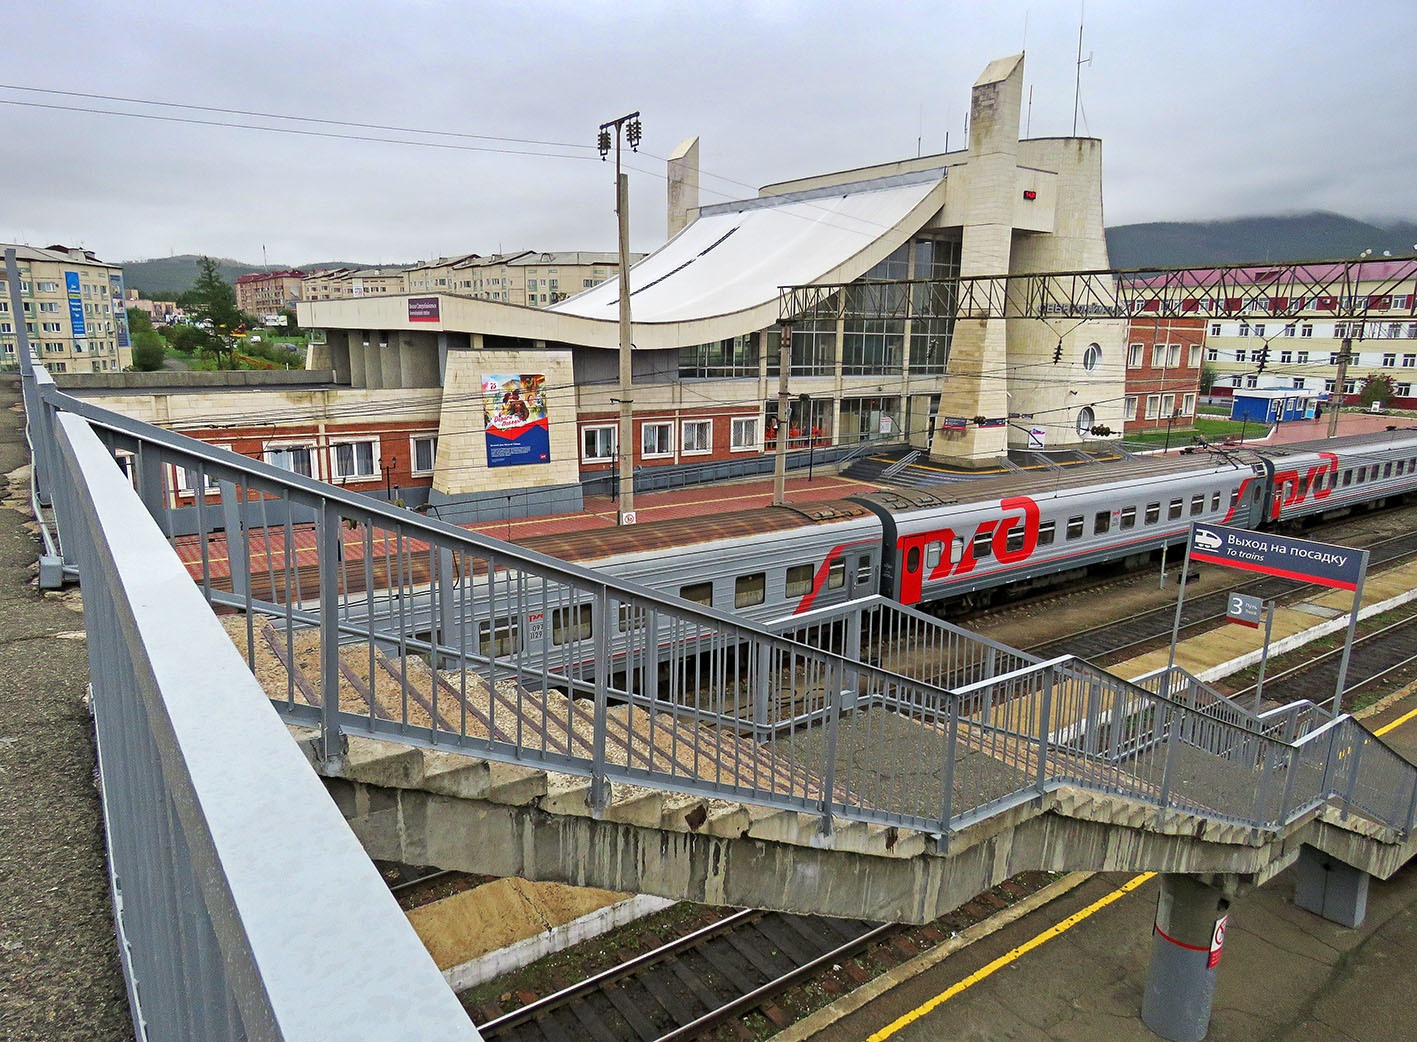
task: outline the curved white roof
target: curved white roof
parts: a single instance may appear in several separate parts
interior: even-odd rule
[[[944,170],[935,170],[787,195],[722,204],[701,209],[699,218],[655,252],[631,268],[630,281],[634,323],[678,323],[726,316],[777,302],[779,286],[808,284],[835,275],[841,282],[856,278],[880,259],[881,249],[868,249],[886,239],[890,250],[918,230],[919,218],[902,229],[901,224],[943,184]],[[618,277],[554,305],[548,311],[607,321],[617,321],[620,283]],[[870,252],[857,266],[848,263],[864,251]]]

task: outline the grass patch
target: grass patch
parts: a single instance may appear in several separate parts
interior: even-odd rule
[[[1263,438],[1268,432],[1268,427],[1261,423],[1237,421],[1214,417],[1198,416],[1193,425],[1182,426],[1178,424],[1172,426],[1169,440],[1171,447],[1184,446],[1199,436],[1211,442],[1219,442],[1232,435],[1238,438],[1242,435],[1248,440]],[[1124,440],[1127,445],[1160,446],[1167,444],[1167,432],[1164,428],[1159,430],[1140,432],[1127,435]]]

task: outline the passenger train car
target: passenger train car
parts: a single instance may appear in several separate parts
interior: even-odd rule
[[[1417,431],[1404,430],[1266,448],[1231,450],[993,476],[922,490],[886,489],[838,501],[770,507],[720,515],[528,539],[522,544],[557,558],[585,564],[688,600],[766,621],[876,593],[904,603],[941,609],[977,606],[1006,586],[1011,594],[1068,580],[1101,563],[1139,566],[1163,546],[1183,544],[1191,521],[1250,528],[1295,526],[1316,517],[1331,516],[1417,491]]]

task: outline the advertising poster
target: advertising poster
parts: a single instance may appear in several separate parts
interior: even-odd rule
[[[545,376],[541,374],[484,375],[482,381],[486,446],[489,467],[549,463],[549,425],[544,394]]]
[[[78,272],[65,271],[66,293],[68,301],[72,331],[74,338],[82,338],[86,336],[86,324],[84,310],[80,292],[80,281]]]
[[[117,342],[119,347],[125,348],[130,346],[129,333],[125,308],[124,289],[121,274],[109,274],[111,306],[117,333]]]

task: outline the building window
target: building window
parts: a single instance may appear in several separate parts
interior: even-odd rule
[[[1145,419],[1153,419],[1157,417],[1160,406],[1160,395],[1149,395],[1146,400]]]
[[[711,343],[684,347],[679,350],[679,376],[686,378],[747,377],[757,377],[759,369],[758,334],[752,333]],[[834,349],[830,366],[834,371]]]
[[[313,446],[308,444],[287,444],[285,445],[266,445],[263,450],[265,462],[280,469],[308,477],[317,477],[314,468],[314,455]]]
[[[1096,424],[1094,410],[1090,407],[1084,407],[1077,413],[1076,424],[1076,430],[1080,436],[1084,436],[1090,433],[1092,429]]]
[[[378,469],[376,464],[377,440],[361,440],[357,441],[332,443],[331,447],[333,480],[342,481],[361,479],[371,479],[378,476]]]
[[[36,284],[38,293],[47,293],[58,292],[59,286],[58,282],[48,281],[38,281]],[[88,296],[88,285],[83,286],[84,295]]]
[[[1306,350],[1297,351],[1297,362],[1300,364],[1307,364],[1310,359],[1309,352]]]
[[[1391,368],[1396,366],[1396,354],[1392,353],[1384,353],[1382,357],[1381,367]]]
[[[1196,405],[1196,395],[1193,393],[1186,393],[1183,399],[1182,414],[1188,416],[1194,416]]]
[[[1167,368],[1178,368],[1181,364],[1181,344],[1171,344],[1168,349]]]
[[[1292,378],[1292,386],[1296,389],[1304,389],[1306,385],[1306,382],[1305,378],[1299,377]]]
[[[1236,349],[1235,354],[1235,362],[1244,362],[1248,360],[1248,353],[1246,349]]]
[[[1139,368],[1143,363],[1144,345],[1139,343],[1130,344],[1129,350],[1128,365],[1131,368]]]
[[[1401,397],[1411,397],[1411,383],[1397,383],[1395,386],[1396,392],[1396,396]]]
[[[1125,399],[1125,420],[1132,420],[1136,418],[1137,412],[1137,398],[1130,396]]]
[[[1284,337],[1291,337],[1295,336],[1296,326],[1294,323],[1289,323],[1284,326],[1283,333]]]
[[[1240,323],[1238,332],[1238,336],[1247,337],[1250,335],[1250,325],[1247,323]]]
[[[1245,387],[1249,389],[1253,389],[1257,388],[1258,382],[1258,377],[1255,375],[1248,375],[1245,380]]]
[[[1288,350],[1281,351],[1279,360],[1281,364],[1287,364],[1293,362],[1293,352]]]
[[[50,333],[58,333],[62,331],[61,323],[45,321],[41,324],[43,332]]]
[[[1305,323],[1300,328],[1300,334],[1301,338],[1313,337],[1313,325]]]
[[[1188,357],[1188,367],[1193,368],[1197,368],[1200,366],[1202,350],[1201,345],[1191,345]]]
[[[681,432],[683,453],[687,455],[708,453],[712,451],[712,420],[691,420],[683,422]]]
[[[1409,353],[1402,356],[1402,367],[1407,368],[1412,368],[1417,365],[1417,354],[1411,354]]]
[[[437,440],[436,435],[427,437],[415,437],[411,439],[411,445],[413,465],[412,470],[413,475],[425,475],[433,473],[435,467]]]
[[[1086,371],[1093,371],[1097,369],[1100,363],[1102,355],[1102,351],[1099,344],[1091,342],[1085,350],[1083,356],[1083,366]]]
[[[1253,328],[1253,335],[1257,337],[1263,337],[1265,334],[1266,325],[1263,323],[1256,323]]]
[[[1153,348],[1152,357],[1152,368],[1164,368],[1165,364],[1165,345],[1161,344],[1155,344]]]
[[[1218,348],[1211,347],[1206,349],[1206,361],[1218,361]]]
[[[1176,399],[1174,394],[1163,394],[1161,401],[1162,416],[1169,418],[1173,417],[1175,413],[1175,403]]]
[[[617,427],[612,425],[586,427],[582,430],[582,463],[607,462],[612,461],[616,458]]]
[[[641,428],[641,455],[645,458],[661,458],[673,455],[673,424],[669,422],[644,422]]]
[[[44,301],[39,303],[39,310],[43,313],[57,313],[59,309],[59,302],[51,301]]]
[[[1210,327],[1210,335],[1217,336],[1221,335],[1221,323],[1212,323]]]
[[[735,451],[754,450],[758,448],[758,417],[749,418],[732,418],[731,423],[731,449]]]

